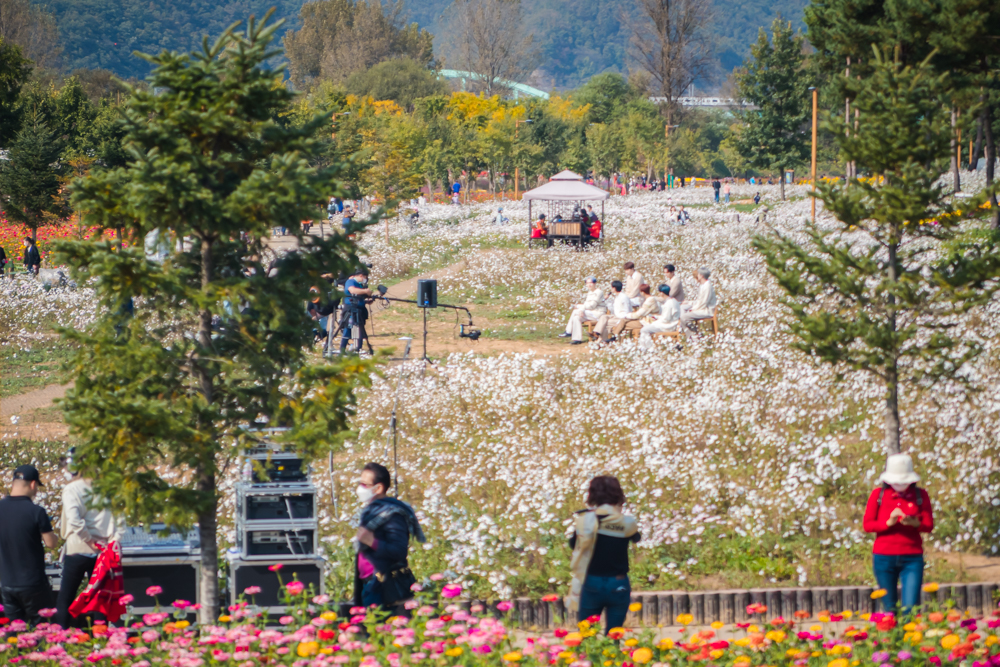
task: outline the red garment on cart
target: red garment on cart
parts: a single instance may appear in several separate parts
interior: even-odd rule
[[[124,591],[124,585],[120,545],[113,541],[99,551],[91,578],[86,588],[69,607],[70,614],[74,617],[95,612],[103,614],[109,622],[117,622],[125,612],[125,606],[121,601]]]

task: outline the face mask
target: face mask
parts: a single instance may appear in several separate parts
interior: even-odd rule
[[[73,473],[72,473],[68,471],[64,471],[64,478],[68,481],[72,480],[74,476]]]
[[[359,499],[363,503],[367,503],[373,498],[375,494],[371,488],[360,485],[356,488],[356,493]]]
[[[890,484],[894,491],[898,493],[902,493],[908,489],[910,485],[908,484]]]

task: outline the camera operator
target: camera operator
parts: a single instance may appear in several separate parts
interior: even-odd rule
[[[362,340],[366,338],[365,327],[368,315],[366,305],[367,301],[373,294],[372,290],[367,287],[368,275],[368,269],[362,265],[356,269],[346,282],[344,288],[344,317],[342,321],[342,334],[339,353],[344,354],[350,339],[356,337],[351,334],[356,326],[358,330],[356,348],[352,352],[361,352]]]

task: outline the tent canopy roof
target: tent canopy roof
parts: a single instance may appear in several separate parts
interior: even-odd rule
[[[584,182],[582,176],[566,170],[553,176],[548,183],[526,192],[521,196],[525,200],[560,201],[595,201],[608,199],[610,195],[607,191]]]

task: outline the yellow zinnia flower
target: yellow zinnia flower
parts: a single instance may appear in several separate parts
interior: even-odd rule
[[[638,602],[636,602],[629,605],[629,611],[634,613],[640,611],[642,608],[642,604]]]
[[[644,647],[635,650],[632,654],[632,661],[637,664],[643,664],[647,663],[652,659],[653,655],[652,651],[649,649]]]

